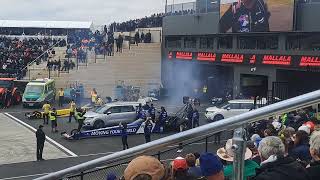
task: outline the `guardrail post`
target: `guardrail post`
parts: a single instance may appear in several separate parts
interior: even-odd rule
[[[161,159],[161,152],[159,151],[157,155],[159,162]]]
[[[84,180],[84,173],[82,171],[80,174],[80,180]]]
[[[244,138],[245,134],[245,131],[243,127],[241,127],[234,130],[233,140],[233,144],[232,148],[234,152],[233,171],[232,179],[235,180],[242,180],[244,173],[244,160],[246,148],[246,142]]]
[[[205,152],[208,152],[208,137],[206,135],[205,142]]]

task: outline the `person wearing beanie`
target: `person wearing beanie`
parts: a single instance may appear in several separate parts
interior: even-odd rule
[[[219,159],[216,155],[214,155],[211,153],[206,153],[200,156],[200,167],[203,177],[204,175],[207,179],[208,180],[224,180],[223,166]]]

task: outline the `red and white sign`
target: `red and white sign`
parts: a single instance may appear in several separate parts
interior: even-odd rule
[[[250,64],[255,64],[256,62],[256,55],[252,55],[250,58]]]
[[[300,60],[300,62],[299,66],[303,67],[312,66],[320,66],[320,57],[308,56],[302,56]]]
[[[263,60],[262,64],[275,65],[284,65],[288,66],[292,64],[291,63],[292,57],[291,56],[287,56],[271,55],[265,55],[263,56]]]
[[[197,60],[202,61],[212,61],[212,62],[216,61],[216,55],[215,53],[203,52],[198,52],[197,55]]]
[[[244,55],[242,54],[222,54],[221,61],[221,62],[234,63],[243,63],[244,59]]]
[[[191,52],[176,52],[176,59],[191,60],[192,60],[193,56],[193,53]]]

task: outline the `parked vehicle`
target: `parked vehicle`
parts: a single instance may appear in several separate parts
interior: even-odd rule
[[[12,105],[16,105],[22,102],[22,93],[24,89],[25,85],[25,82],[23,85],[23,81],[17,81],[17,79],[15,78],[0,78],[0,102],[2,107],[9,107]],[[20,84],[18,83],[21,82]]]
[[[54,102],[56,93],[55,85],[55,81],[51,79],[36,79],[38,80],[30,81],[27,85],[25,91],[22,98],[23,106],[26,107],[41,107],[46,101],[53,102]]]
[[[237,99],[239,100],[231,100],[224,104],[218,105],[220,106],[211,107],[207,108],[206,111],[205,116],[208,121],[216,121],[234,116],[247,112],[253,109],[258,108],[266,104],[266,100],[265,99],[257,101],[256,106],[255,108],[254,105],[255,104],[254,100],[241,100]]]

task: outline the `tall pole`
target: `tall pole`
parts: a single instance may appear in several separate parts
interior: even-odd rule
[[[165,15],[167,12],[167,4],[168,6],[167,2],[168,4],[167,0],[165,2]]]

